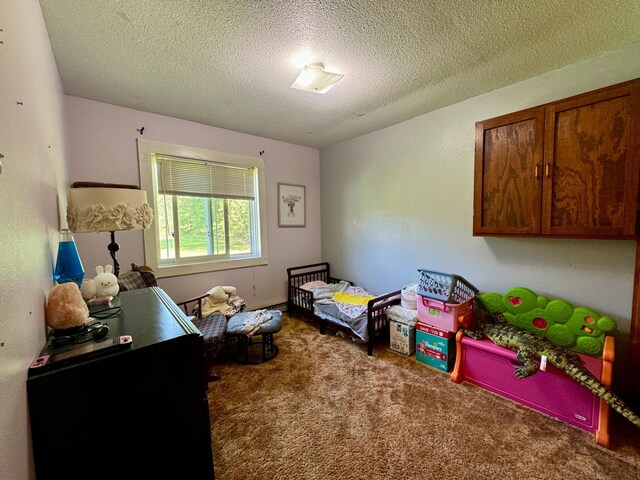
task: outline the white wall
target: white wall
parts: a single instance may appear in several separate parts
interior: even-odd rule
[[[461,274],[483,291],[503,292],[514,285],[526,286],[541,294],[565,298],[572,303],[590,306],[602,314],[614,316],[622,333],[628,333],[631,313],[635,250],[634,241],[495,238],[472,237],[474,146],[474,123],[478,121],[541,104],[640,76],[640,43],[579,64],[572,65],[462,102],[321,151],[322,219],[322,257],[333,264],[333,273],[354,280],[376,292],[389,291],[418,280],[417,267]],[[625,335],[619,335],[620,344],[626,343]]]
[[[45,343],[44,305],[46,296],[53,284],[52,275],[59,236],[58,193],[66,190],[66,152],[64,128],[62,88],[39,5],[37,0],[0,2],[0,82],[0,151],[4,156],[0,178],[0,477],[8,479],[36,478],[33,469],[26,392],[27,369]]]
[[[66,103],[68,122],[71,181],[91,181],[140,185],[136,140],[140,135],[136,130],[144,126],[144,138],[258,157],[264,150],[267,212],[268,265],[161,279],[159,283],[176,302],[205,292],[215,285],[235,285],[250,307],[272,305],[286,300],[286,267],[320,261],[320,209],[319,150],[294,145],[169,117],[67,96]],[[277,223],[277,182],[306,185],[307,228],[278,228]],[[94,266],[112,263],[107,250],[109,234],[75,234],[75,238],[87,275],[93,276]],[[141,231],[116,232],[116,239],[120,246],[117,257],[123,271],[127,271],[131,262],[144,264],[143,236]]]

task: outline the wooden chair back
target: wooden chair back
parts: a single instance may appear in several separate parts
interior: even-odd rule
[[[205,293],[196,297],[191,298],[181,302],[177,302],[177,305],[183,309],[186,315],[192,317],[192,319],[198,319],[202,318],[202,304],[204,299],[208,297],[209,293]]]

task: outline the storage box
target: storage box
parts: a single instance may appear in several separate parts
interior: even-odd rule
[[[516,352],[496,345],[489,340],[475,340],[458,332],[458,358],[455,369],[451,376],[452,380],[458,383],[465,380],[536,410],[590,432],[598,432],[598,444],[608,446],[608,406],[586,388],[578,384],[561,371],[550,365],[543,371],[538,371],[532,376],[521,379],[514,376],[514,367],[519,364]],[[604,374],[603,367],[606,363],[602,359],[580,354],[584,366],[605,383],[610,385],[610,373]],[[602,417],[602,408],[606,409],[607,420],[603,424]]]
[[[453,366],[453,356],[444,354],[430,350],[424,347],[417,342],[416,349],[416,360],[419,361],[444,372],[449,372]]]
[[[418,316],[419,321],[435,327],[439,329],[455,332],[461,327],[468,327],[472,317],[472,298],[460,304],[452,304],[432,299],[419,295],[417,296]]]
[[[455,357],[455,339],[453,333],[434,328],[419,322],[416,325],[416,359],[421,362],[445,372],[451,371]]]
[[[392,351],[405,355],[411,355],[415,351],[416,331],[414,326],[404,324],[396,321],[391,320],[389,321],[390,333],[390,347]]]
[[[436,328],[418,321],[416,325],[416,331],[420,333],[420,341],[422,345],[430,350],[445,354],[454,353],[455,349],[455,334],[452,332]]]

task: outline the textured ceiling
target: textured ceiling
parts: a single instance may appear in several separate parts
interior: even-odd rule
[[[67,94],[317,148],[322,148],[477,95],[640,40],[640,0],[426,0],[422,1],[342,0],[217,0],[40,0],[63,86]],[[289,88],[305,61],[322,61],[328,69],[346,75],[326,96]]]

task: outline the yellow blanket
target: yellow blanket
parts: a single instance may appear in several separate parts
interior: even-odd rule
[[[333,295],[332,299],[338,302],[354,305],[365,305],[372,299],[376,296],[370,296],[360,295],[342,292],[337,292]]]

